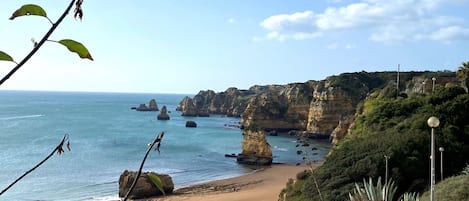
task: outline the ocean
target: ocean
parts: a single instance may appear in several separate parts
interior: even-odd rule
[[[7,200],[29,201],[36,200],[51,201],[118,200],[118,178],[125,169],[137,171],[149,144],[161,131],[166,132],[159,152],[151,152],[144,166],[144,171],[152,171],[171,175],[177,188],[208,181],[238,176],[252,171],[250,167],[237,164],[235,158],[225,158],[223,154],[240,153],[241,149],[242,131],[225,125],[238,123],[240,119],[222,116],[198,117],[184,117],[174,109],[185,95],[177,94],[148,94],[28,91],[4,91],[0,92],[0,190],[6,188],[9,184],[44,158],[55,148],[65,134],[70,135],[71,151],[66,150],[63,155],[55,155],[40,167],[24,178],[0,197],[0,201]],[[296,138],[276,136],[268,136],[268,141],[273,150],[274,162],[281,163],[295,163],[302,162],[301,156],[296,155]],[[167,121],[156,120],[157,112],[139,112],[129,109],[143,103],[147,103],[152,99],[156,99],[159,108],[166,104],[171,119]],[[314,141],[312,145],[319,149],[312,160],[321,160],[330,148],[330,143],[322,141]],[[197,128],[186,128],[185,123],[188,119],[197,122]]]

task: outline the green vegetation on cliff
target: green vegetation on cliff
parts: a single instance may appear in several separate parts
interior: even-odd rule
[[[464,89],[456,86],[446,87],[438,86],[432,95],[418,94],[395,98],[391,95],[393,91],[389,87],[372,93],[363,105],[362,114],[357,117],[349,135],[338,144],[320,167],[312,173],[302,173],[298,175],[296,182],[290,181],[280,197],[286,200],[320,200],[313,178],[315,177],[324,200],[347,200],[349,192],[353,190],[355,182],[360,182],[365,178],[376,178],[385,176],[385,160],[384,155],[390,156],[389,163],[389,175],[396,183],[400,194],[404,192],[423,192],[429,184],[429,171],[430,129],[427,124],[427,119],[431,116],[439,117],[441,124],[436,130],[436,146],[445,148],[445,156],[444,169],[445,175],[451,176],[461,171],[469,161],[469,120],[469,96]],[[435,162],[439,165],[439,156]]]
[[[438,189],[435,193],[435,200],[442,201],[454,201],[459,200],[457,201],[467,200],[469,197],[469,175],[461,175],[452,177],[446,179],[440,183],[436,184],[435,189]],[[424,193],[420,199],[421,201],[429,200],[430,194],[429,190],[428,191]]]

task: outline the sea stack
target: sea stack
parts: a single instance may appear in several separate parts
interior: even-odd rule
[[[137,107],[133,107],[132,109],[136,108],[134,109],[137,111],[159,111],[157,103],[155,99],[151,99],[148,105],[147,107],[147,105],[142,103],[143,104],[141,104]]]
[[[163,106],[161,109],[161,110],[157,117],[158,120],[169,120],[170,118],[167,112],[167,110],[166,106]]]
[[[249,126],[248,128],[244,130],[243,135],[243,139],[241,144],[242,146],[242,152],[237,157],[237,162],[242,164],[255,165],[271,165],[273,157],[272,156],[272,151],[269,144],[267,142],[264,130],[257,128],[253,126]]]

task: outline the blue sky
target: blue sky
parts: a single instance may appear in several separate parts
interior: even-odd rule
[[[368,71],[385,71],[396,70],[399,63],[402,71],[439,70],[456,70],[461,63],[469,60],[469,0],[256,0],[166,0],[117,1],[103,0],[96,1],[84,0],[84,18],[82,22],[69,15],[49,39],[56,40],[70,38],[82,43],[91,51],[94,61],[84,60],[55,43],[48,43],[19,71],[3,85],[0,89],[128,92],[169,93],[183,93],[194,94],[201,90],[225,91],[229,86],[245,89],[253,85],[280,84],[318,80],[345,72]],[[37,16],[19,17],[12,21],[8,19],[15,10],[24,4],[33,3],[42,6],[54,22],[69,3],[62,0],[17,0],[0,2],[0,50],[6,52],[19,61],[32,49],[31,37],[39,40],[51,26],[47,20]],[[4,76],[15,64],[7,62],[0,62],[0,75]]]

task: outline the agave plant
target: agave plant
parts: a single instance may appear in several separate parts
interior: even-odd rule
[[[469,175],[469,164],[466,164],[466,166],[461,172],[462,175]]]
[[[419,201],[419,194],[414,192],[406,192],[408,193],[404,193],[400,198],[399,201]]]
[[[361,186],[355,182],[355,188],[353,192],[349,193],[349,197],[350,201],[385,201],[385,200],[389,201],[393,201],[395,193],[397,189],[397,188],[393,181],[389,180],[388,182],[383,185],[381,181],[381,178],[379,177],[375,187],[371,178],[370,177],[367,183],[365,179],[363,181],[363,187],[359,187]]]
[[[370,177],[367,183],[365,179],[363,179],[363,187],[356,183],[355,184],[355,188],[353,192],[349,193],[349,200],[352,201],[394,201],[395,191],[396,193],[397,188],[394,181],[390,180],[386,183],[382,184],[380,176],[375,186],[371,178]],[[405,193],[399,197],[398,201],[419,201],[419,193]]]

